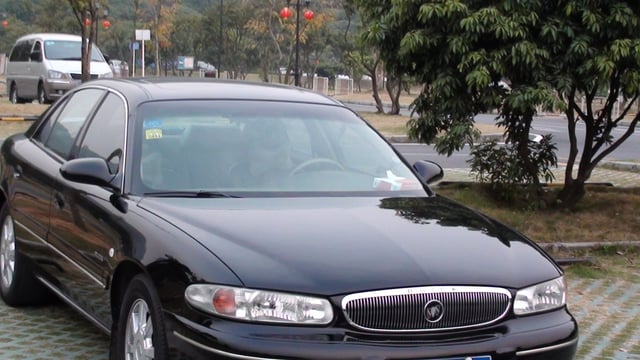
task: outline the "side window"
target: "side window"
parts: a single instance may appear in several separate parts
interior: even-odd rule
[[[126,121],[126,110],[123,100],[114,94],[109,94],[92,119],[82,143],[78,157],[99,157],[108,161],[109,167],[112,173],[117,173],[122,156],[124,141]]]
[[[16,62],[23,62],[28,61],[32,46],[33,42],[26,40],[16,43],[11,53],[9,60]]]
[[[35,56],[34,61],[41,62],[42,62],[43,56],[42,49],[42,45],[40,41],[36,41],[35,45],[32,52]],[[30,53],[30,57],[31,59],[31,55]]]
[[[81,128],[86,121],[90,113],[104,94],[104,90],[92,89],[77,91],[70,99],[69,99],[57,118],[45,143],[45,146],[65,159],[68,159],[74,144],[76,138]]]
[[[38,141],[44,144],[48,137],[55,122],[55,119],[57,119],[64,108],[67,99],[60,99],[49,109],[47,111],[46,119],[40,127],[36,131],[33,136],[34,140]]]

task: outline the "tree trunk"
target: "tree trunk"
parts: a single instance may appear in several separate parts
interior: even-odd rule
[[[372,95],[374,99],[377,112],[378,113],[384,113],[384,109],[382,101],[379,95],[378,87],[377,78],[375,71],[375,66],[373,71],[369,74],[372,76]]]
[[[558,195],[557,199],[560,203],[562,207],[569,209],[574,209],[578,202],[584,197],[585,193],[585,185],[586,179],[581,179],[580,177],[577,179],[572,179],[565,181],[565,185]]]
[[[399,99],[402,89],[402,82],[401,78],[395,78],[395,76],[388,76],[388,80],[385,85],[389,96],[391,100],[391,111],[388,113],[391,115],[398,115],[400,112],[400,106]]]

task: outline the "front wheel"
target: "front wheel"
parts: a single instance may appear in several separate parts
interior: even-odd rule
[[[41,82],[38,86],[38,88],[37,99],[39,104],[48,104],[49,102],[49,100],[48,99],[42,83]]]
[[[22,254],[17,251],[18,244],[16,241],[13,218],[10,214],[8,205],[6,202],[0,210],[0,222],[2,227],[0,233],[0,293],[5,303],[11,306],[20,306],[40,304],[46,302],[47,296],[47,290],[41,283],[37,281],[33,275],[30,263]]]
[[[129,360],[148,359],[162,360],[168,358],[168,349],[166,333],[160,301],[152,283],[147,276],[141,274],[134,277],[128,286],[121,305],[119,315],[112,334],[110,359]]]

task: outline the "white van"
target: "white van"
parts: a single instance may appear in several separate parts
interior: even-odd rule
[[[7,66],[6,87],[11,103],[19,103],[30,102],[37,98],[39,103],[49,103],[61,97],[64,93],[78,85],[81,80],[81,49],[82,39],[78,35],[47,33],[25,35],[17,40],[10,54]],[[90,71],[92,79],[110,77],[114,77],[108,61],[94,44],[91,59]]]

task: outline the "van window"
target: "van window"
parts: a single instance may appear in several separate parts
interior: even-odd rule
[[[43,58],[42,51],[42,45],[40,41],[38,41],[34,44],[36,45],[33,47],[32,55],[36,55],[36,57],[31,57],[32,61],[41,62],[42,62]]]
[[[44,47],[45,57],[50,60],[81,60],[81,41],[63,40],[46,40],[44,43]],[[94,47],[92,52],[91,61],[104,61],[98,50]]]
[[[22,62],[29,61],[29,58],[33,44],[33,41],[27,40],[16,43],[9,57],[9,61],[16,62]]]

